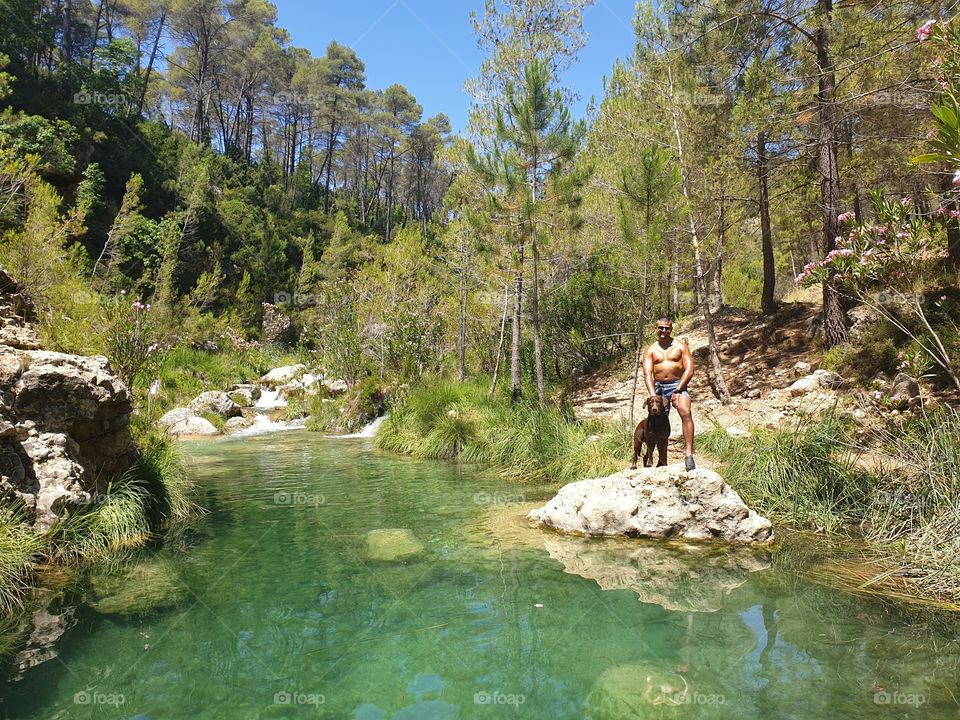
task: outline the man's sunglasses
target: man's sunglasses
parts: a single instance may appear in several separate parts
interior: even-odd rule
[[[659,330],[670,330],[673,328],[670,326],[657,326],[656,329]]]

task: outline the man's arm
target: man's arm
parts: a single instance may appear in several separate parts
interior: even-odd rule
[[[677,393],[686,390],[688,384],[694,373],[694,362],[693,357],[686,342],[682,342],[683,345],[681,358],[684,370],[677,388]]]
[[[649,348],[644,351],[643,368],[644,381],[650,396],[655,394],[653,371],[653,359],[652,354]]]

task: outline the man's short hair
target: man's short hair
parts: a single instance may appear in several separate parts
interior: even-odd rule
[[[669,317],[663,316],[656,320],[656,324],[665,323],[669,323],[672,327],[673,323],[673,322]]]

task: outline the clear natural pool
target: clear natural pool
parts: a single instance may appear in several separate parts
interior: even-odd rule
[[[960,718],[960,624],[930,621],[806,581],[800,561],[786,548],[775,554],[695,553],[691,556],[656,545],[568,539],[523,529],[499,503],[543,498],[547,491],[518,487],[472,468],[396,457],[374,451],[367,440],[333,440],[298,431],[192,444],[184,446],[212,510],[196,534],[180,534],[157,552],[113,572],[139,579],[156,608],[141,615],[121,615],[124,600],[110,597],[118,587],[102,580],[87,595],[91,602],[77,607],[78,622],[57,644],[59,655],[2,687],[2,718],[225,718],[303,718],[420,720],[506,718],[594,719],[631,718],[926,718]],[[406,528],[426,547],[422,555],[395,563],[368,558],[367,533],[382,528]]]

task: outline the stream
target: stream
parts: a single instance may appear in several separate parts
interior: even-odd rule
[[[302,429],[184,443],[182,447],[211,513],[188,529],[172,533],[161,549],[97,570],[66,600],[74,619],[49,658],[0,684],[0,717],[28,719],[322,718],[360,720],[706,718],[748,719],[896,718],[955,719],[960,716],[960,623],[840,592],[805,579],[809,557],[786,542],[771,551],[561,537],[525,527],[522,508],[550,496],[550,489],[518,486],[469,466],[409,459],[380,452],[365,437],[327,438]]]

